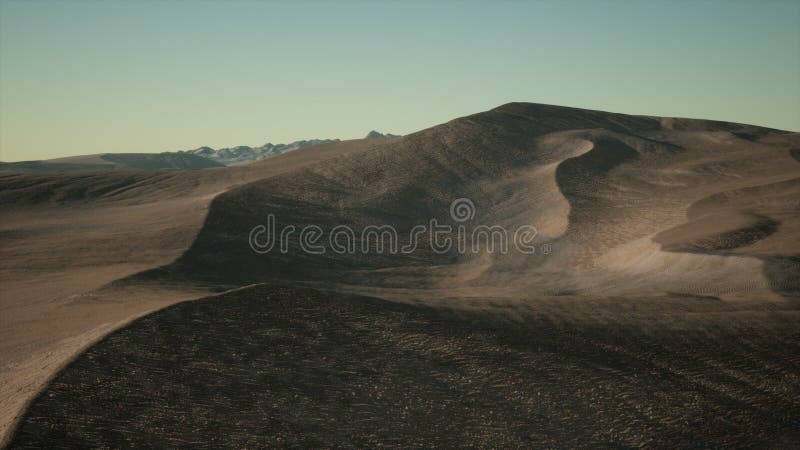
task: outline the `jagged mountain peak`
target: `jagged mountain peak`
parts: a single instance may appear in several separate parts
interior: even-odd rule
[[[259,147],[242,146],[238,146],[227,148],[214,149],[206,146],[191,150],[189,152],[212,160],[218,163],[228,166],[242,164],[278,155],[282,153],[321,144],[340,141],[337,139],[312,139],[308,140],[300,140],[285,144],[273,144],[269,142]]]
[[[366,136],[366,138],[389,138],[400,137],[400,135],[396,135],[388,133],[384,134],[375,130],[371,130]]]

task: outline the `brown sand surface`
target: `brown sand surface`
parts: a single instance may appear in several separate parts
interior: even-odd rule
[[[644,117],[515,102],[396,139],[351,141],[317,146],[245,166],[170,173],[117,172],[0,175],[3,335],[2,391],[10,393],[1,417],[7,431],[25,404],[62,365],[90,343],[142,314],[216,290],[273,282],[293,286],[280,292],[280,311],[270,305],[271,287],[251,288],[157,312],[101,342],[58,376],[23,419],[17,443],[23,446],[58,437],[76,443],[117,446],[140,435],[141,443],[179,445],[187,436],[173,420],[190,417],[198,431],[216,429],[213,417],[228,416],[244,424],[271,424],[266,431],[235,436],[224,445],[247,446],[281,442],[332,444],[347,442],[345,436],[329,432],[337,420],[366,421],[353,434],[362,445],[393,443],[380,430],[396,430],[401,442],[412,443],[397,422],[382,429],[368,419],[395,411],[404,393],[414,396],[407,413],[415,424],[430,424],[423,417],[456,417],[450,425],[466,433],[440,444],[485,443],[493,430],[507,437],[506,444],[590,442],[612,445],[724,445],[749,436],[757,443],[778,445],[797,434],[796,352],[800,282],[799,134],[744,125],[700,120]],[[254,254],[247,243],[250,230],[274,213],[280,226],[392,225],[403,234],[433,217],[447,223],[452,200],[469,197],[477,209],[467,225],[536,226],[537,254],[475,252],[437,254],[423,247],[409,254],[307,254],[292,240],[287,253]],[[377,339],[375,330],[387,330],[371,352],[407,351],[421,380],[398,368],[385,372],[393,400],[387,405],[359,390],[365,387],[324,371],[318,358]],[[152,354],[152,342],[176,342],[172,357],[197,370],[197,383],[232,382],[231,390],[187,396],[187,404],[166,414],[162,404],[185,389],[173,360]],[[121,394],[123,408],[142,403],[142,421],[126,420],[125,411],[90,420],[116,400],[98,392],[78,408],[66,409],[91,384],[140,383]],[[329,375],[337,393],[324,404],[333,409],[349,389],[357,392],[342,414],[283,401],[315,391]],[[245,348],[282,345],[285,353],[253,354],[253,370],[263,370],[265,378],[256,380],[233,349],[226,361],[221,340],[238,328]],[[292,333],[274,322],[274,314],[323,334],[316,354],[297,360],[303,341],[285,342]],[[277,392],[276,406],[256,403],[245,418],[228,413],[250,392]],[[357,361],[342,355],[337,370],[356,371],[362,383],[389,363],[377,356],[353,370]],[[345,333],[316,312],[329,294],[334,316],[347,324]],[[389,311],[394,307],[420,318],[419,328],[409,332]],[[447,402],[443,391],[450,382],[458,399],[475,394],[476,409]],[[292,305],[300,286],[316,287],[313,306]],[[358,306],[364,294],[393,302],[364,311]],[[321,378],[294,385],[290,381],[305,369]],[[469,354],[472,329],[486,345]],[[540,386],[550,402],[536,404],[532,386]],[[120,347],[129,349],[132,361],[114,359]],[[165,395],[148,394],[147,386],[164,386]],[[505,376],[490,389],[493,369]],[[218,328],[219,335],[204,336],[204,325]],[[521,346],[509,362],[485,354],[508,355]],[[130,378],[133,369],[148,372],[147,378]],[[485,404],[506,399],[496,412]],[[584,422],[599,415],[608,417],[589,426]],[[523,412],[532,422],[508,419]],[[291,370],[277,373],[275,365],[290,364]],[[542,360],[547,353],[568,361]],[[428,436],[437,436],[437,429],[423,427]],[[348,310],[362,319],[350,322]]]
[[[0,410],[0,434],[6,438],[25,405],[64,364],[98,338],[137,317],[175,302],[205,295],[209,292],[205,286],[162,283],[125,288],[122,295],[110,283],[142,271],[170,263],[189,247],[205,218],[209,203],[219,192],[261,177],[266,177],[357,149],[368,143],[350,141],[347,146],[332,144],[290,153],[259,163],[231,168],[169,173],[149,172],[97,172],[0,175],[0,200],[3,206],[0,216],[0,396],[3,400]]]

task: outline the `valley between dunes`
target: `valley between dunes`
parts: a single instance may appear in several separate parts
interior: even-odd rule
[[[788,445],[800,436],[800,134],[716,121],[636,116],[528,103],[513,103],[401,137],[336,142],[302,149],[247,165],[177,172],[113,171],[0,175],[0,399],[0,430],[11,447],[27,448],[54,442],[83,446],[180,445],[234,446],[289,445],[665,446]],[[414,227],[433,218],[448,223],[452,201],[470,198],[476,211],[468,225],[535,226],[537,253],[435,252],[422,246],[407,255],[372,252],[309,254],[291,240],[286,252],[254,253],[247,242],[250,230],[274,213],[279,227],[317,225],[324,229],[389,224],[399,230],[401,245]]]

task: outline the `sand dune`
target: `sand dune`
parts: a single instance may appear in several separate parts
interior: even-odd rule
[[[208,219],[191,248],[175,264],[161,270],[167,278],[183,271],[190,277],[236,283],[287,279],[325,282],[333,278],[346,283],[382,287],[387,269],[415,274],[419,265],[448,266],[416,281],[424,285],[446,285],[458,281],[457,273],[469,273],[469,285],[484,288],[515,286],[520,293],[546,295],[561,292],[656,294],[667,292],[710,295],[733,295],[754,289],[771,298],[774,290],[785,290],[763,269],[764,259],[791,257],[796,248],[798,206],[791,200],[800,177],[800,169],[788,150],[797,140],[797,135],[740,125],[678,119],[664,130],[662,120],[543,106],[512,104],[478,115],[460,119],[330,163],[311,165],[298,171],[255,182],[220,195],[212,205]],[[293,245],[288,254],[255,255],[245,241],[249,230],[272,212],[280,225],[317,224],[326,230],[343,223],[358,229],[368,224],[392,224],[405,237],[413,226],[434,218],[446,221],[450,201],[467,196],[476,204],[477,214],[470,226],[485,224],[512,227],[527,223],[540,229],[539,241],[552,246],[551,255],[432,254],[423,249],[411,255],[308,255]],[[687,239],[709,240],[720,233],[730,251],[697,251]],[[714,211],[704,205],[727,193],[740,199]],[[770,143],[741,138],[740,134],[760,135]],[[476,272],[476,263],[486,267]]]
[[[181,172],[99,172],[75,174],[1,174],[2,215],[3,353],[2,393],[10,398],[2,419],[9,425],[23,405],[64,362],[91,341],[149,311],[214,291],[277,281],[292,288],[254,287],[155,313],[95,346],[57,377],[24,418],[15,444],[23,446],[58,436],[76,444],[109,445],[136,438],[140,444],[181,445],[189,436],[174,420],[187,415],[190,403],[165,411],[165,403],[190,388],[186,399],[199,408],[191,426],[209,433],[221,416],[247,424],[224,445],[247,446],[283,442],[329,444],[346,442],[346,435],[331,431],[341,420],[363,446],[394,442],[367,419],[390,413],[404,395],[412,395],[406,411],[429,437],[438,435],[426,414],[462,417],[451,425],[464,433],[440,444],[480,443],[494,432],[511,445],[590,442],[613,445],[724,445],[746,436],[763,445],[779,445],[797,434],[798,401],[788,394],[795,383],[800,261],[799,134],[715,121],[635,116],[516,102],[399,138],[344,141],[300,150],[244,166]],[[433,218],[454,225],[448,207],[457,198],[470,198],[477,210],[467,225],[536,226],[536,254],[435,252],[425,245],[408,254],[303,252],[295,239],[286,252],[254,253],[248,243],[249,231],[273,213],[279,227],[393,225],[403,240],[415,226]],[[261,386],[285,400],[324,388],[328,376],[335,394],[316,411],[307,403],[255,404],[241,416],[213,408],[237,410],[239,397]],[[371,356],[336,357],[337,370],[361,372],[352,379],[322,370],[297,388],[290,382],[305,370],[321,370],[320,357],[344,343],[376,342]],[[387,362],[379,355],[399,349],[420,360],[416,378],[400,369],[385,371],[388,401],[365,394],[366,373],[384,373]],[[197,371],[197,383],[232,382],[230,405],[211,390],[199,392],[171,375],[176,365],[151,347],[160,340],[177,345],[168,353]],[[94,383],[133,384],[122,401],[146,404],[140,420],[131,419],[123,409],[99,418],[116,400],[100,391],[78,407],[71,402]],[[290,354],[304,347],[275,329],[274,314],[319,334],[318,353],[299,360]],[[233,328],[243,333],[243,348],[269,348],[280,341],[287,352],[227,360],[217,350]],[[393,422],[383,429],[407,444],[412,429]],[[465,335],[486,343],[482,354],[469,353]],[[367,295],[414,306],[365,302],[353,294]],[[355,390],[339,417],[327,410]],[[66,323],[44,338],[64,314],[84,318]],[[322,306],[333,309],[336,320],[311,314]],[[450,402],[473,395],[481,408]],[[165,393],[145,399],[148,386],[162,386]],[[266,378],[256,380],[246,367],[249,360]],[[53,355],[42,370],[34,370],[43,355]],[[340,319],[349,325],[346,333],[330,325]],[[332,294],[292,290],[307,285]],[[290,303],[293,297],[315,299],[308,305]],[[114,359],[121,347],[133,360]],[[599,415],[608,418],[589,426],[585,420]],[[537,407],[534,390],[549,399]],[[131,378],[132,369],[146,371],[145,378]],[[220,331],[206,337],[202,323]],[[401,320],[419,321],[412,331]],[[268,364],[290,364],[286,372]],[[673,399],[655,406],[653,397]],[[529,373],[535,362],[544,372]],[[486,355],[508,355],[501,362]],[[207,349],[193,353],[197,341]],[[263,329],[248,321],[265,320]],[[700,431],[700,421],[715,421]]]
[[[175,302],[209,294],[207,286],[171,282],[124,288],[123,295],[109,284],[142,271],[170,263],[189,247],[203,223],[209,203],[218,193],[255,179],[267,177],[368,146],[367,141],[352,141],[293,152],[270,159],[268,164],[257,163],[230,168],[167,173],[134,171],[51,174],[0,174],[0,201],[3,205],[0,223],[0,312],[0,397],[4,398],[0,412],[0,430],[5,437],[25,405],[66,361],[99,337],[141,315]]]
[[[611,446],[704,447],[750,445],[782,447],[796,442],[799,404],[787,401],[798,381],[798,335],[792,321],[725,314],[725,305],[713,299],[687,298],[650,302],[593,301],[594,318],[588,317],[585,301],[560,300],[564,321],[552,322],[558,307],[549,302],[527,301],[518,321],[509,321],[508,314],[495,312],[459,312],[279,286],[263,285],[169,308],[141,320],[100,342],[69,367],[32,406],[11,447],[24,448],[57,441],[64,446],[223,446],[227,447],[318,446],[374,447],[379,446]],[[598,316],[619,317],[624,310],[636,310],[629,317],[668,310],[677,316],[655,316],[649,330],[641,330],[622,320],[611,326]],[[720,319],[728,321],[723,330],[710,337],[696,331],[701,326],[714,327]]]

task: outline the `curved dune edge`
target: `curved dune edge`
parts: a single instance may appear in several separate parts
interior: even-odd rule
[[[697,151],[696,145],[730,146],[732,155],[700,157],[695,164],[710,164],[710,168],[699,166],[686,168],[664,169],[651,174],[655,178],[647,181],[666,188],[687,186],[679,180],[693,173],[720,175],[743,180],[734,186],[709,188],[714,194],[691,203],[683,202],[669,213],[673,218],[652,228],[650,233],[618,245],[606,248],[602,254],[591,259],[591,270],[577,273],[566,283],[577,283],[584,291],[607,294],[675,292],[688,294],[747,295],[757,294],[775,298],[770,293],[784,291],[797,294],[797,282],[787,291],[785,282],[772,280],[776,267],[785,272],[797,266],[798,255],[792,253],[792,235],[799,231],[798,226],[784,231],[787,224],[750,211],[752,204],[743,205],[733,215],[747,218],[747,225],[739,226],[729,216],[715,217],[709,221],[716,227],[714,233],[724,239],[747,236],[747,243],[725,244],[732,249],[748,246],[743,252],[702,252],[666,246],[659,240],[667,231],[697,225],[691,217],[697,214],[698,205],[711,201],[717,202],[739,194],[756,195],[755,209],[778,209],[778,213],[797,223],[797,213],[800,209],[798,167],[780,159],[785,155],[748,138],[747,144],[757,148],[758,152],[770,151],[777,161],[775,175],[760,174],[755,185],[740,172],[724,167],[739,164],[746,151],[755,155],[759,153],[742,146],[739,134],[726,131],[699,132],[699,128],[679,136],[681,140],[650,142],[651,147],[665,146],[667,152]],[[547,200],[537,197],[546,212],[557,212],[548,216],[541,214],[543,237],[554,239],[564,236],[570,224],[568,217],[573,208],[559,188],[551,192],[560,202],[559,207],[549,209]],[[488,255],[482,255],[463,265],[463,276],[454,276],[443,268],[444,280],[438,286],[443,288],[455,280],[464,282],[475,281],[474,288],[487,288],[491,284],[480,278],[501,271],[494,265],[499,261]],[[547,144],[578,134],[602,138],[609,135],[642,153],[640,146],[647,139],[613,133],[603,130],[549,133],[538,140],[537,152],[549,153]],[[559,265],[544,264],[541,277],[534,272],[535,284],[547,288],[533,291],[526,285],[526,291],[549,295],[562,292],[577,292],[550,282]],[[527,174],[533,178],[544,173],[546,179],[565,162],[591,154],[596,149],[593,140],[587,140],[588,148],[574,153],[549,166],[536,166]],[[783,241],[771,239],[779,226],[782,230]],[[691,121],[667,119],[670,130],[676,121],[685,126]],[[498,284],[521,281],[512,277],[500,278]],[[671,284],[668,278],[682,275],[687,278]],[[777,136],[768,136],[763,142],[775,144]],[[501,188],[513,183],[504,180],[497,183]],[[704,269],[713,280],[710,284],[703,274]],[[756,165],[763,165],[763,155],[756,159]],[[587,283],[576,282],[576,278],[587,278]],[[675,221],[686,213],[690,218]],[[565,272],[571,272],[568,267],[559,267]],[[622,290],[614,285],[628,285]],[[510,267],[499,264],[500,269]]]
[[[103,337],[138,318],[176,303],[206,297],[210,292],[205,285],[183,281],[161,285],[150,283],[114,283],[142,272],[167,265],[187,249],[202,227],[213,199],[241,185],[353,151],[362,151],[376,144],[367,140],[341,142],[302,149],[252,164],[229,168],[167,173],[141,172],[97,172],[66,174],[3,174],[1,204],[20,204],[19,213],[9,207],[4,225],[13,230],[37,229],[37,223],[52,223],[56,234],[51,233],[40,250],[37,240],[32,247],[23,234],[19,247],[0,247],[10,270],[16,270],[15,259],[30,265],[47,264],[43,280],[28,280],[25,273],[4,275],[4,294],[23,297],[22,303],[44,304],[41,315],[54,318],[41,326],[41,331],[31,337],[33,348],[21,357],[16,349],[0,370],[0,446],[5,445],[31,401],[47,386],[56,374]],[[86,220],[105,226],[112,237],[87,236],[96,240],[101,248],[110,245],[128,245],[134,252],[144,250],[146,262],[132,263],[123,258],[118,262],[102,253],[87,255],[89,263],[98,258],[113,260],[105,265],[71,268],[71,260],[80,259],[86,248],[70,244],[85,238]],[[177,226],[193,231],[182,248],[149,243],[138,248],[134,245],[150,234],[159,235],[177,219]],[[150,247],[164,248],[166,256],[149,256]],[[52,259],[59,265],[59,271],[48,273]],[[38,252],[45,256],[30,260],[25,254]],[[71,233],[61,232],[77,225],[82,227]],[[71,277],[76,280],[59,284],[58,279]],[[76,323],[72,328],[62,329],[71,319]],[[22,341],[19,346],[31,347],[31,342]],[[17,280],[21,281],[19,288],[10,289]],[[10,322],[11,326],[31,327]],[[120,295],[126,295],[126,301],[119,301]],[[48,336],[55,333],[59,337],[54,340]],[[14,334],[14,328],[3,331]],[[51,289],[38,292],[49,285]],[[117,250],[111,247],[110,256]]]
[[[718,251],[703,251],[704,246],[722,246],[718,250],[747,247],[765,239],[776,232],[780,222],[749,211],[731,210],[725,216],[703,217],[709,224],[705,235],[697,219],[698,211],[713,198],[726,197],[739,192],[754,192],[761,195],[757,202],[763,205],[792,204],[786,199],[788,188],[796,186],[800,179],[791,177],[758,186],[721,191],[692,203],[682,203],[671,209],[670,216],[687,215],[686,219],[671,226],[653,226],[649,234],[605,249],[590,259],[584,270],[574,268],[574,259],[556,257],[537,268],[521,270],[522,265],[507,256],[487,255],[469,258],[468,262],[442,269],[444,275],[436,287],[445,290],[450,284],[471,283],[477,289],[503,296],[512,295],[513,289],[492,289],[492,285],[524,286],[516,292],[534,295],[561,295],[565,293],[607,295],[659,295],[664,293],[725,296],[734,298],[755,293],[778,300],[772,293],[786,290],[786,282],[774,280],[764,256]],[[596,140],[605,138],[602,132],[566,132],[546,135],[540,139],[537,151],[562,156],[558,161],[527,169],[524,173],[542,193],[538,193],[536,203],[540,212],[532,223],[543,223],[542,241],[555,241],[566,236],[571,227],[570,216],[574,208],[556,180],[559,167],[581,158],[604,159],[592,154],[593,150],[609,153],[609,149],[597,149]],[[616,164],[611,157],[603,161],[611,172]],[[511,183],[503,179],[497,183],[502,189]],[[781,197],[774,200],[764,196],[765,192]],[[776,265],[786,265],[792,262],[784,258]],[[682,240],[684,244],[669,244],[674,239]],[[567,249],[573,244],[567,239],[564,243]],[[632,156],[619,156],[621,162]]]
[[[0,392],[3,397],[3,413],[0,425],[0,447],[8,444],[26,411],[39,395],[41,395],[60,373],[89,349],[110,334],[122,329],[141,318],[177,303],[199,299],[207,295],[207,291],[181,295],[173,291],[162,291],[152,290],[153,295],[163,296],[176,295],[176,299],[169,301],[161,301],[157,307],[140,311],[120,321],[103,324],[86,332],[60,341],[58,348],[43,355],[39,354],[14,364],[16,378],[4,382]],[[19,380],[19,373],[31,372],[24,379]],[[126,293],[122,291],[115,291],[113,295],[109,292],[110,297]],[[43,377],[40,372],[44,369],[50,369]],[[131,300],[137,300],[137,295],[130,295]]]
[[[169,446],[209,443],[225,446],[376,444],[434,442],[447,446],[463,444],[549,445],[588,442],[627,446],[733,445],[743,439],[769,446],[789,443],[800,431],[792,421],[800,406],[788,393],[798,381],[797,315],[788,310],[736,308],[712,298],[634,299],[558,299],[501,303],[483,300],[457,312],[276,285],[262,284],[175,305],[138,319],[102,339],[67,366],[33,402],[14,437],[11,448],[35,446],[57,438],[73,446]],[[136,413],[127,412],[127,404],[137,404]],[[685,429],[685,422],[702,425]]]
[[[563,237],[568,230],[571,205],[559,188],[556,179],[557,168],[566,160],[591,152],[596,147],[590,136],[593,132],[579,131],[549,133],[537,139],[535,143],[536,152],[542,154],[534,165],[513,171],[510,175],[497,180],[480,181],[478,189],[484,192],[515,190],[519,197],[526,196],[518,202],[535,207],[524,209],[524,214],[514,217],[513,225],[508,227],[523,225],[530,225],[536,228],[538,242],[547,242]],[[443,273],[439,274],[440,280],[434,282],[434,289],[448,289],[461,284],[482,284],[482,280],[491,276],[491,272],[509,268],[513,270],[518,261],[498,261],[498,255],[483,254],[479,256],[468,255],[465,262],[458,263],[448,268],[442,268]],[[508,208],[518,208],[513,203]]]
[[[105,313],[110,320],[68,336],[45,348],[46,353],[39,352],[28,358],[13,361],[12,365],[6,365],[0,375],[0,397],[4,398],[0,420],[0,446],[6,445],[30,404],[52,381],[59,373],[87,350],[110,334],[129,325],[140,318],[177,303],[194,300],[208,296],[210,291],[201,285],[169,285],[145,284],[116,286],[115,281],[122,280],[142,271],[162,266],[165,262],[159,262],[150,267],[137,267],[104,284],[98,288],[69,295],[66,299],[68,304],[88,306],[68,313],[73,314],[103,315],[103,310],[115,309],[120,297],[124,297],[127,309]],[[206,205],[206,214],[211,200],[224,191],[201,196]]]
[[[213,198],[225,191],[205,192],[219,187],[212,184],[205,191],[184,193],[185,198],[154,201],[148,189],[134,176],[133,188],[143,188],[144,203],[116,201],[92,209],[82,205],[66,205],[52,222],[59,226],[79,224],[76,232],[48,238],[41,251],[57,261],[63,258],[80,257],[81,250],[70,243],[84,239],[111,242],[124,246],[124,238],[115,237],[113,241],[104,235],[96,236],[81,231],[97,224],[109,236],[130,234],[134,243],[143,236],[159,234],[174,221],[165,217],[174,216],[180,221],[179,226],[191,233],[183,248],[173,242],[150,262],[130,263],[111,261],[105,266],[92,266],[92,259],[104,259],[102,250],[96,255],[86,254],[88,267],[64,267],[62,273],[51,275],[35,284],[58,286],[42,293],[27,294],[34,282],[23,284],[10,295],[30,296],[33,305],[43,304],[40,314],[46,317],[55,316],[50,324],[32,324],[41,328],[40,335],[48,336],[38,341],[31,354],[6,361],[0,373],[0,393],[4,399],[0,416],[0,445],[7,443],[28,406],[64,367],[105,336],[143,316],[175,303],[207,296],[209,291],[201,286],[161,285],[115,286],[114,282],[145,270],[167,264],[185,250],[200,230]],[[103,182],[103,174],[89,175],[66,175],[67,179],[99,179]],[[38,221],[41,213],[32,208],[24,212]],[[155,176],[168,180],[177,174],[157,175],[142,173],[141,177]],[[183,176],[203,176],[203,171],[182,174]],[[49,218],[47,209],[42,209],[45,224]],[[59,275],[70,282],[58,284]],[[32,249],[24,249],[36,254],[37,250],[35,241]],[[120,189],[109,192],[115,196]],[[114,184],[111,176],[108,182]]]

